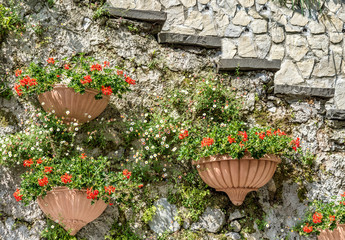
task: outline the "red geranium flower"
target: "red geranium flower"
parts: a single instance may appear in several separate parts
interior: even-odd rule
[[[292,144],[292,147],[296,152],[298,147],[299,149],[300,147],[300,140],[298,137],[296,140],[292,140],[290,143],[291,146]]]
[[[61,176],[61,181],[66,184],[71,182],[72,175],[68,175],[66,172],[65,174]]]
[[[82,153],[81,156],[82,159],[85,159],[87,157],[85,153]]]
[[[25,160],[23,164],[23,166],[28,167],[29,167],[34,163],[32,159],[28,159],[30,160]]]
[[[41,164],[43,161],[40,157],[37,161],[36,159],[37,164]]]
[[[102,89],[101,89],[104,95],[111,95],[112,93],[112,88],[110,86],[106,87],[102,86]]]
[[[139,187],[137,188],[141,188],[145,185],[141,184],[137,186]]]
[[[20,89],[21,85],[17,84],[15,84],[14,88],[16,92],[18,95],[19,96],[23,95],[22,94],[22,89]]]
[[[303,227],[303,231],[307,233],[308,233],[312,232],[313,228],[311,225],[310,227],[308,223]]]
[[[316,223],[321,223],[322,221],[322,219],[323,217],[321,213],[315,212],[313,216],[313,222]]]
[[[49,173],[51,173],[53,168],[54,167],[45,166],[44,168],[44,172]]]
[[[335,216],[330,215],[329,217],[330,221],[331,222],[335,221]]]
[[[80,80],[80,81],[82,84],[91,83],[92,81],[91,76],[89,75],[85,76],[84,75],[84,80]]]
[[[262,141],[265,137],[265,133],[260,133],[259,137]]]
[[[65,64],[64,67],[65,70],[69,70],[70,69],[70,65],[69,64]]]
[[[123,169],[123,175],[125,176],[124,179],[126,178],[129,179],[131,175],[131,171],[130,173],[126,168],[124,171]]]
[[[228,142],[231,144],[235,142],[236,142],[235,138],[231,138],[233,137],[230,135],[228,137]]]
[[[48,184],[48,178],[49,177],[45,176],[41,179],[38,179],[38,182],[39,186],[44,186]]]
[[[17,201],[21,201],[22,200],[22,196],[24,195],[20,195],[20,190],[18,189],[17,188],[13,195],[16,200]]]
[[[126,77],[125,80],[128,84],[133,85],[135,85],[135,80],[134,80],[128,76],[124,76]]]
[[[47,62],[50,64],[54,64],[55,62],[54,58],[48,58]]]
[[[180,140],[184,139],[184,138],[189,136],[188,130],[182,130],[181,132],[183,133],[179,134],[179,139],[182,139]]]
[[[92,191],[92,186],[89,190],[89,188],[87,188],[87,199],[93,199],[97,198],[97,196],[99,193],[99,191],[97,190]]]
[[[117,70],[117,75],[123,75],[123,71],[121,70]]]
[[[15,76],[17,77],[21,75],[22,74],[22,70],[18,69],[16,70],[15,71]]]
[[[115,192],[115,187],[111,186],[107,186],[109,187],[105,186],[104,188],[106,193],[108,193],[110,196],[112,192]]]
[[[109,61],[104,61],[104,67],[109,67],[110,65]]]
[[[214,144],[214,139],[210,138],[203,138],[202,142],[201,143],[201,147],[210,146],[213,144]]]
[[[238,135],[243,137],[242,141],[244,142],[248,141],[248,136],[246,132],[246,131],[241,132],[243,131],[239,131]]]
[[[102,71],[102,66],[99,64],[95,64],[91,66],[90,70],[92,71],[97,70],[98,71]]]

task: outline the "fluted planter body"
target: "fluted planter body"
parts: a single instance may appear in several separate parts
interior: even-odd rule
[[[252,158],[248,152],[242,159],[232,159],[228,154],[206,157],[207,158],[202,158],[198,161],[193,161],[193,165],[197,165],[197,169],[204,182],[218,191],[225,191],[234,205],[241,205],[243,202],[247,194],[252,191],[256,191],[267,183],[271,179],[275,172],[277,167],[277,164],[281,162],[281,159],[275,155],[271,154],[265,156],[259,159]]]
[[[91,203],[92,200],[87,198],[86,190],[78,190],[74,189],[72,190],[65,187],[56,187],[51,192],[50,190],[44,198],[40,197],[37,200],[38,204],[43,212],[50,218],[54,221],[59,221],[57,222],[67,230],[65,231],[71,231],[70,235],[75,235],[81,228],[101,215],[108,205],[102,200],[99,200],[92,204]]]
[[[345,239],[345,224],[338,224],[336,229],[332,230],[333,231],[327,230],[322,230],[320,231],[320,235],[318,236],[318,240],[338,240]]]
[[[86,89],[84,94],[76,93],[73,89],[61,84],[56,84],[52,91],[45,92],[38,95],[38,99],[42,106],[45,111],[50,112],[54,110],[55,114],[59,117],[64,117],[64,122],[70,122],[76,120],[80,123],[84,123],[92,120],[99,116],[104,110],[107,106],[110,99],[110,96],[103,95],[103,98],[98,100],[95,99],[95,95],[97,95],[99,91],[92,89]],[[69,114],[66,114],[68,110]]]

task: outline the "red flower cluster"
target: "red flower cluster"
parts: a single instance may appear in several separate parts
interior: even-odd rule
[[[21,75],[22,74],[22,70],[18,69],[16,70],[15,71],[15,76],[17,77]]]
[[[315,212],[313,216],[313,222],[316,223],[321,223],[322,221],[322,219],[323,217],[321,213]]]
[[[38,179],[38,182],[39,186],[44,186],[48,184],[48,178],[49,177],[45,176],[41,179]]]
[[[104,67],[109,67],[110,65],[109,61],[104,61]]]
[[[115,187],[111,186],[107,186],[109,187],[105,186],[104,188],[106,193],[108,193],[110,196],[112,192],[115,192]]]
[[[306,233],[309,233],[313,231],[313,227],[311,225],[310,227],[308,223],[303,227],[303,231]]]
[[[66,184],[71,182],[72,175],[68,175],[66,172],[65,174],[61,176],[61,181]]]
[[[292,147],[296,152],[298,147],[299,149],[300,147],[300,140],[298,137],[296,140],[292,140],[290,143],[290,145],[294,145]]]
[[[99,193],[99,191],[97,190],[92,191],[92,187],[89,189],[88,187],[87,192],[87,199],[94,199],[96,198],[97,200],[97,196]]]
[[[47,62],[49,63],[47,64],[54,64],[55,62],[54,58],[48,58]]]
[[[37,164],[41,164],[43,161],[40,157],[37,161],[36,159]]]
[[[19,96],[23,95],[22,94],[22,89],[20,89],[21,85],[17,84],[15,84],[14,88],[16,92],[18,95]]]
[[[112,93],[112,88],[110,86],[106,87],[102,86],[102,89],[101,89],[104,95],[111,95]]]
[[[135,85],[135,80],[131,78],[130,77],[125,75],[125,80],[128,84],[133,85]]]
[[[248,136],[246,132],[246,131],[241,132],[243,131],[239,131],[238,135],[243,137],[242,141],[244,142],[248,141]]]
[[[123,75],[123,71],[121,70],[117,70],[117,75],[121,75],[122,76]]]
[[[203,140],[201,142],[201,147],[210,146],[213,144],[214,144],[214,139],[210,138],[203,138]]]
[[[80,81],[82,84],[91,83],[92,81],[91,76],[89,75],[85,76],[84,75],[84,80],[80,80]]]
[[[29,167],[34,163],[32,159],[28,159],[30,160],[24,160],[23,166],[25,167]]]
[[[336,221],[335,220],[335,216],[331,215],[329,217],[330,222]]]
[[[17,188],[13,195],[16,200],[17,201],[21,201],[23,196],[24,195],[20,195],[20,190],[18,189]]]
[[[85,159],[87,157],[85,153],[82,153],[81,156],[82,159]]]
[[[139,187],[137,188],[141,188],[145,185],[141,184],[137,186]]]
[[[282,136],[287,134],[279,129],[278,129],[272,133],[275,135],[279,134],[278,135],[278,136]]]
[[[37,84],[37,80],[29,77],[30,76],[25,76],[24,78],[20,80],[20,85],[22,86],[26,86],[28,88],[30,86],[38,85]]]
[[[341,193],[341,197],[345,197],[345,191],[342,195]]]
[[[230,135],[228,137],[228,142],[231,144],[236,142],[235,138],[231,138],[233,137]]]
[[[126,168],[124,171],[123,169],[123,175],[125,176],[124,179],[126,178],[129,179],[131,175],[131,171],[130,173]]]
[[[70,65],[69,64],[65,64],[64,67],[65,70],[69,70],[70,69]]]
[[[102,66],[99,64],[95,64],[91,66],[90,70],[92,71],[97,70],[98,71],[102,71]]]
[[[259,137],[262,141],[265,137],[265,133],[260,133],[259,136]]]
[[[186,137],[190,136],[189,135],[188,130],[184,130],[183,132],[179,134],[179,139],[182,140]]]
[[[53,168],[51,167],[45,166],[44,168],[44,172],[49,173],[51,173]]]

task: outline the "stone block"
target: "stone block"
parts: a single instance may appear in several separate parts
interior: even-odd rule
[[[334,97],[335,88],[317,88],[301,86],[285,85],[275,84],[274,87],[274,93],[277,94],[290,95],[306,97],[311,96],[311,97],[330,98]]]
[[[221,48],[221,38],[212,36],[205,36],[189,35],[185,34],[169,33],[159,33],[158,35],[158,39],[159,43],[167,43],[185,45],[195,45],[207,48]]]
[[[117,17],[140,20],[144,21],[153,22],[163,23],[165,22],[167,18],[167,14],[164,12],[157,11],[143,10],[127,9],[121,8],[108,7],[107,9],[110,15],[110,16]]]
[[[250,70],[248,71],[257,70],[265,70],[276,71],[280,69],[281,62],[280,60],[276,60],[270,61],[262,59],[221,59],[219,65],[219,70],[234,70],[239,66],[240,70]]]

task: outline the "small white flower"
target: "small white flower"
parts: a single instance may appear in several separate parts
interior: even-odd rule
[[[70,111],[66,111],[66,114],[69,115],[70,113]]]
[[[133,131],[133,127],[130,127],[130,131]]]
[[[171,150],[174,152],[178,149],[175,147]]]
[[[266,224],[266,228],[269,228],[269,224]]]
[[[45,102],[40,103],[43,105],[41,106],[45,105]]]
[[[51,227],[53,230],[54,226],[54,225],[52,225]]]
[[[78,131],[80,129],[76,128],[75,127],[75,131]]]
[[[52,113],[55,113],[55,110],[52,110]]]
[[[214,103],[213,108],[216,108],[216,104],[215,105]]]
[[[148,150],[150,149],[149,146],[146,146],[145,149]]]
[[[150,155],[150,159],[154,158],[152,157],[154,156]]]
[[[145,164],[148,164],[148,161],[145,161]]]
[[[169,148],[169,145],[167,144],[164,146],[167,148]]]
[[[152,155],[155,157],[157,157],[157,154]]]

